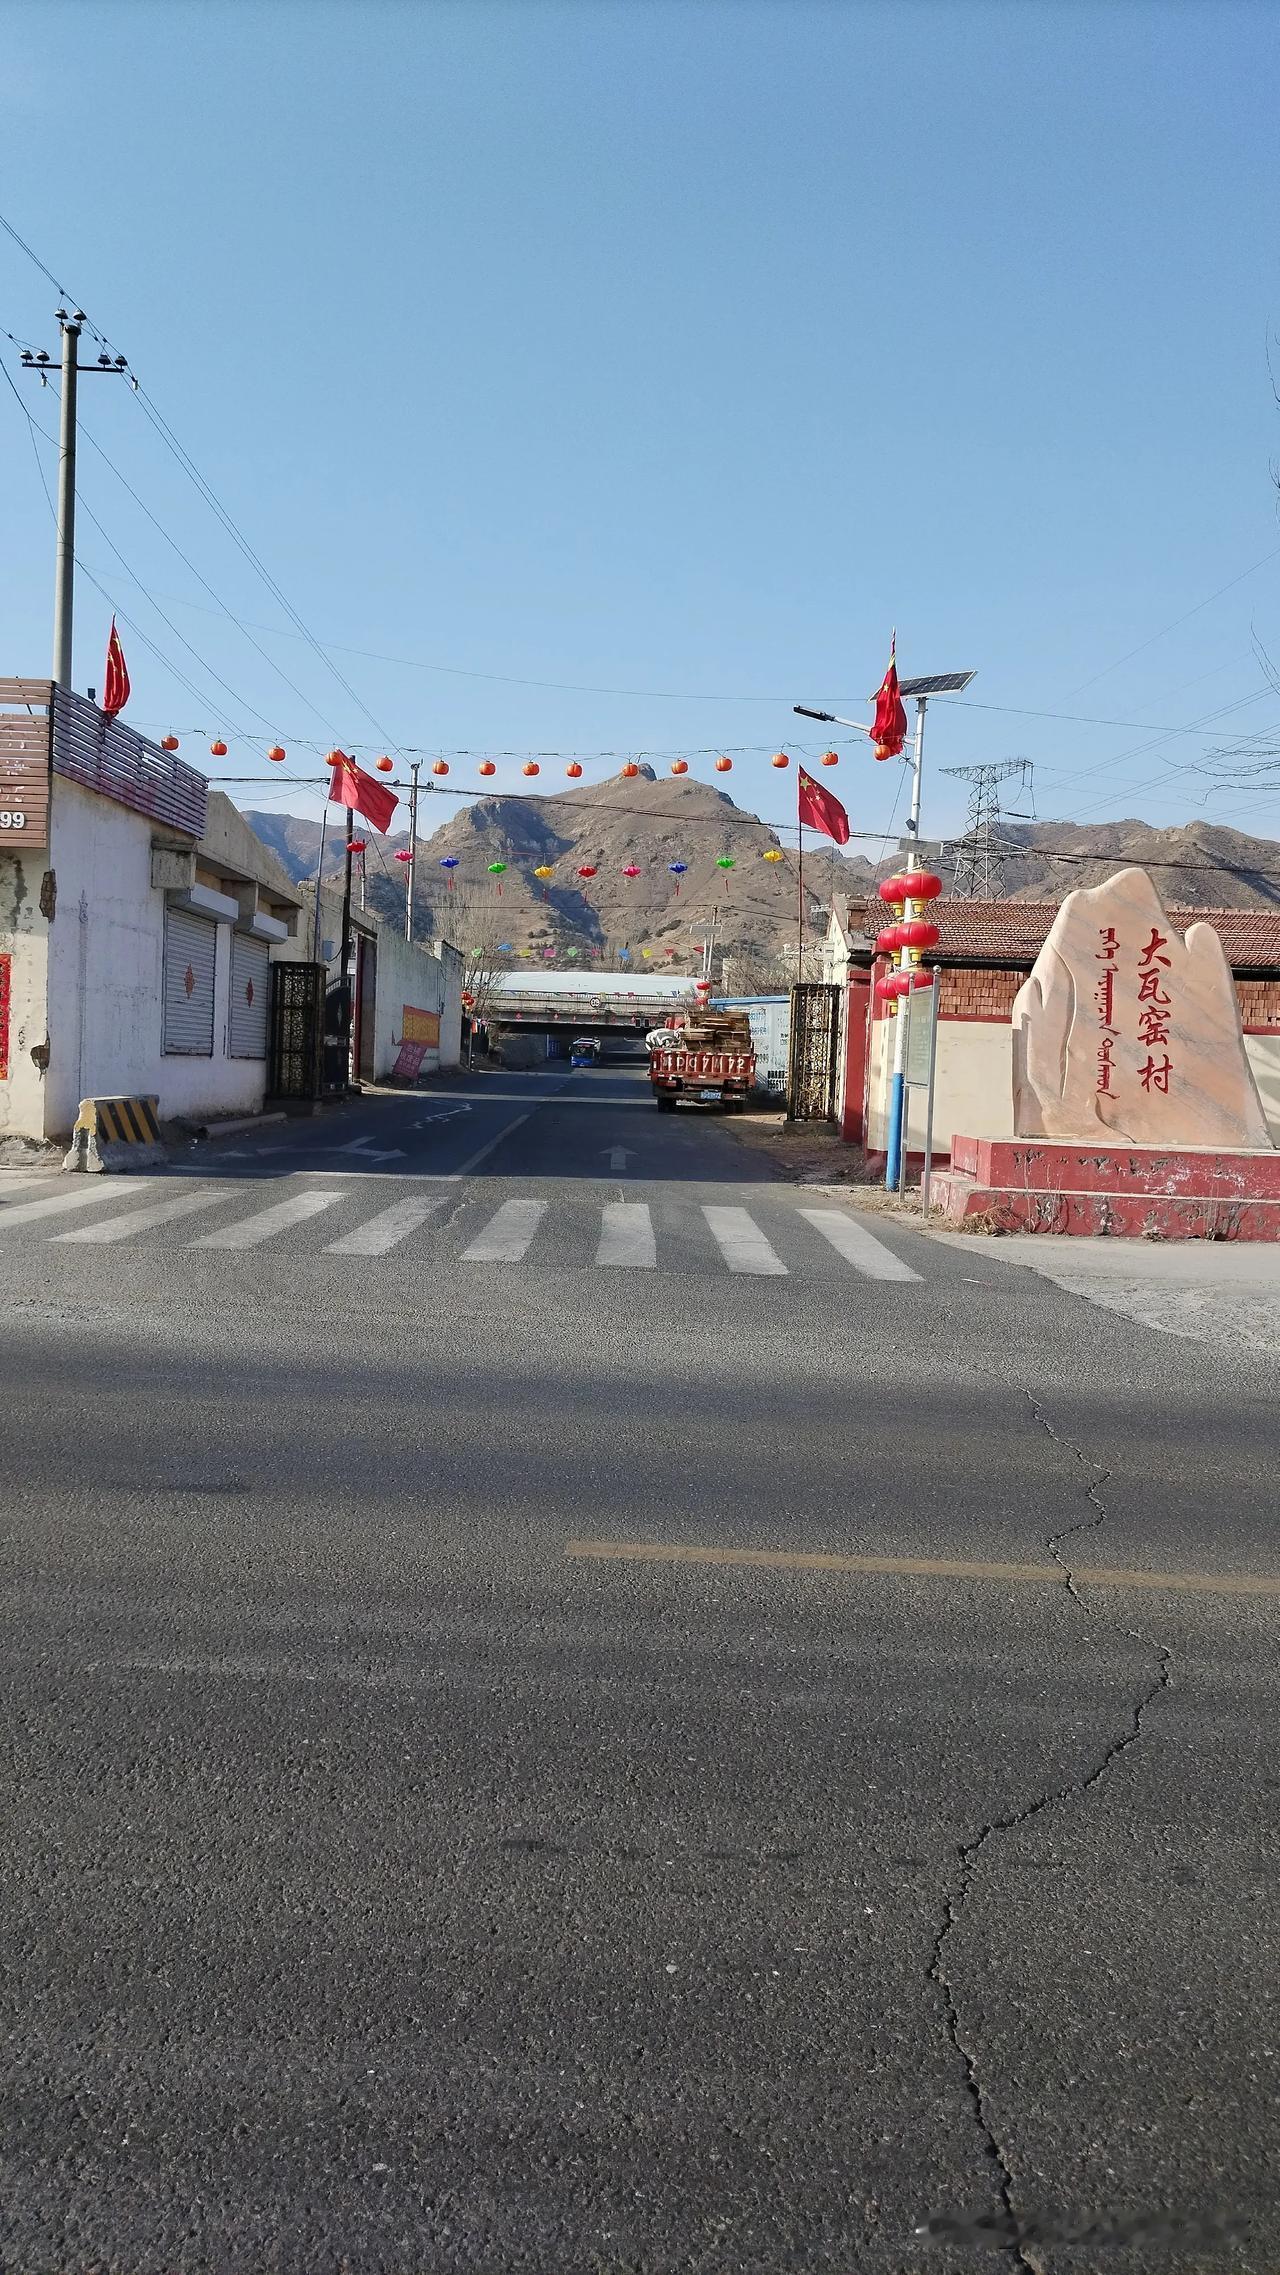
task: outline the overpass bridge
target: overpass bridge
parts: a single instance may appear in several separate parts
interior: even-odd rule
[[[517,973],[500,975],[492,987],[487,1006],[489,1025],[498,1030],[523,1029],[567,1038],[579,1034],[641,1036],[677,1013],[689,1013],[697,1003],[692,977],[666,978],[646,974],[584,972],[580,973]]]

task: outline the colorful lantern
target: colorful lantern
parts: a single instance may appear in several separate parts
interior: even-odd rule
[[[537,776],[540,772],[540,766],[537,761],[529,760],[522,765],[522,774],[527,777]]]
[[[670,874],[675,878],[675,897],[679,897],[681,879],[687,872],[687,865],[682,862],[674,862],[668,865]]]
[[[221,758],[227,756],[227,744],[219,738],[213,741],[210,746],[211,755],[217,758]]]
[[[771,864],[777,864],[784,859],[783,851],[775,846],[765,850],[762,857],[765,861]]]
[[[584,865],[579,868],[577,873],[580,878],[587,879],[593,878],[597,873],[597,865]]]
[[[915,902],[928,902],[940,896],[943,891],[943,880],[935,874],[926,870],[909,872],[910,889],[907,897]]]
[[[790,763],[788,754],[780,751],[771,758],[771,766],[776,769],[786,769]]]
[[[434,776],[439,777],[447,776],[450,770],[448,762],[442,759],[437,759],[432,766],[432,772]]]
[[[722,856],[717,858],[716,866],[722,870],[730,870],[736,865],[734,857],[728,856]]]
[[[394,858],[399,862],[403,864],[409,864],[414,858],[412,852],[406,849],[400,849],[395,852]]]
[[[268,760],[274,763],[284,763],[286,756],[285,750],[282,746],[273,745],[266,753]],[[167,743],[162,747],[169,747]]]
[[[629,879],[633,879],[638,876],[641,872],[640,866],[632,863],[623,866],[621,873]]]
[[[582,777],[583,769],[580,763],[575,760],[570,762],[566,767],[566,776],[573,779]]]
[[[496,861],[487,865],[487,873],[494,875],[497,882],[497,893],[500,898],[503,892],[502,877],[509,865],[503,861]]]
[[[508,954],[512,953],[512,943],[498,943],[498,953]]]
[[[904,943],[902,937],[905,927],[899,923],[895,923],[878,932],[875,944],[877,952],[884,954],[895,954]]]
[[[388,756],[379,756],[375,763],[377,770],[384,773],[391,773],[394,768],[394,761]]]
[[[732,771],[732,759],[725,755],[715,758],[715,770],[722,773]]]
[[[620,771],[623,778],[637,778],[640,771],[638,764],[629,760],[623,766]]]
[[[161,748],[167,752],[174,752],[180,747],[179,740],[176,736],[169,734],[161,738]]]
[[[673,776],[682,776],[689,771],[687,760],[678,759],[672,762],[670,771]]]
[[[648,947],[642,949],[641,953],[643,958],[647,960],[651,959],[653,951]]]
[[[345,842],[345,851],[351,854],[362,854],[366,851],[367,840],[353,838]]]
[[[917,918],[895,927],[900,936],[898,945],[905,946],[911,951],[920,952],[937,944],[940,938],[939,926],[930,920]]]
[[[445,870],[447,878],[447,888],[451,893],[454,889],[454,879],[452,873],[458,865],[458,857],[449,856],[440,858],[439,866]]]
[[[838,765],[839,761],[839,757],[836,751],[832,750],[828,750],[822,757],[821,762],[823,766],[829,767]]]
[[[877,889],[880,898],[900,914],[907,898],[909,888],[908,881],[903,874],[898,874],[881,881]]]
[[[491,759],[481,760],[478,766],[478,773],[484,777],[492,777],[496,772],[496,765]]]

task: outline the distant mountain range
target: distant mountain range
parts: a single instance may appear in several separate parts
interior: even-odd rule
[[[737,958],[739,972],[763,971],[796,942],[800,885],[796,852],[782,846],[776,832],[718,788],[694,778],[660,778],[646,765],[636,775],[544,795],[477,798],[419,841],[415,908],[420,935],[445,932],[465,946],[529,956],[574,954],[614,961],[622,950],[682,968],[696,960],[713,922],[718,945]],[[1096,884],[1126,862],[1148,868],[1168,906],[1242,908],[1280,905],[1280,843],[1198,821],[1169,830],[1124,820],[1108,824],[1001,823],[992,898],[1058,902],[1075,886]],[[806,930],[816,938],[833,888],[856,904],[873,896],[876,880],[902,863],[898,840],[878,865],[807,837],[804,882]],[[288,814],[250,811],[246,818],[298,881],[315,875],[320,825]],[[383,839],[361,828],[368,839],[367,894],[376,911],[394,919],[404,910],[405,872],[391,857],[408,843],[405,831]],[[325,841],[325,877],[341,871],[343,830],[335,812]],[[956,844],[935,842],[923,850],[952,889]]]

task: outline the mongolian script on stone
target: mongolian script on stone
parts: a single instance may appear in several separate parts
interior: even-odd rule
[[[1272,1147],[1245,1049],[1234,983],[1216,931],[1205,923],[1190,924],[1184,937],[1174,928],[1147,873],[1132,867],[1095,887],[1069,894],[1013,1007],[1015,1134],[1085,1140],[1107,1134],[1136,1145]]]

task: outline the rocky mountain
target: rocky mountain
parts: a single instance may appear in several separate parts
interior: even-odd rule
[[[512,959],[579,955],[614,964],[623,953],[684,968],[697,960],[709,927],[744,977],[763,981],[797,935],[798,879],[795,851],[782,846],[775,831],[717,787],[693,778],[660,778],[646,765],[639,774],[543,795],[484,797],[456,810],[418,845],[416,913],[420,936],[444,931],[470,950]],[[1076,885],[1095,885],[1126,861],[1148,868],[1169,907],[1247,908],[1280,904],[1280,844],[1200,820],[1167,830],[1130,820],[1107,824],[1002,823],[994,898],[1057,902]],[[878,867],[816,840],[807,842],[804,881],[808,934],[817,937],[833,888],[857,903],[902,859],[897,844]],[[246,818],[299,879],[314,874],[320,826],[288,815],[252,811]],[[407,843],[403,832],[380,841],[381,857],[368,856],[367,896],[379,913],[397,919],[404,909],[404,868],[391,857]],[[950,888],[955,873],[956,846],[954,841],[923,848]],[[335,875],[341,863],[341,826],[326,840],[325,873]]]

